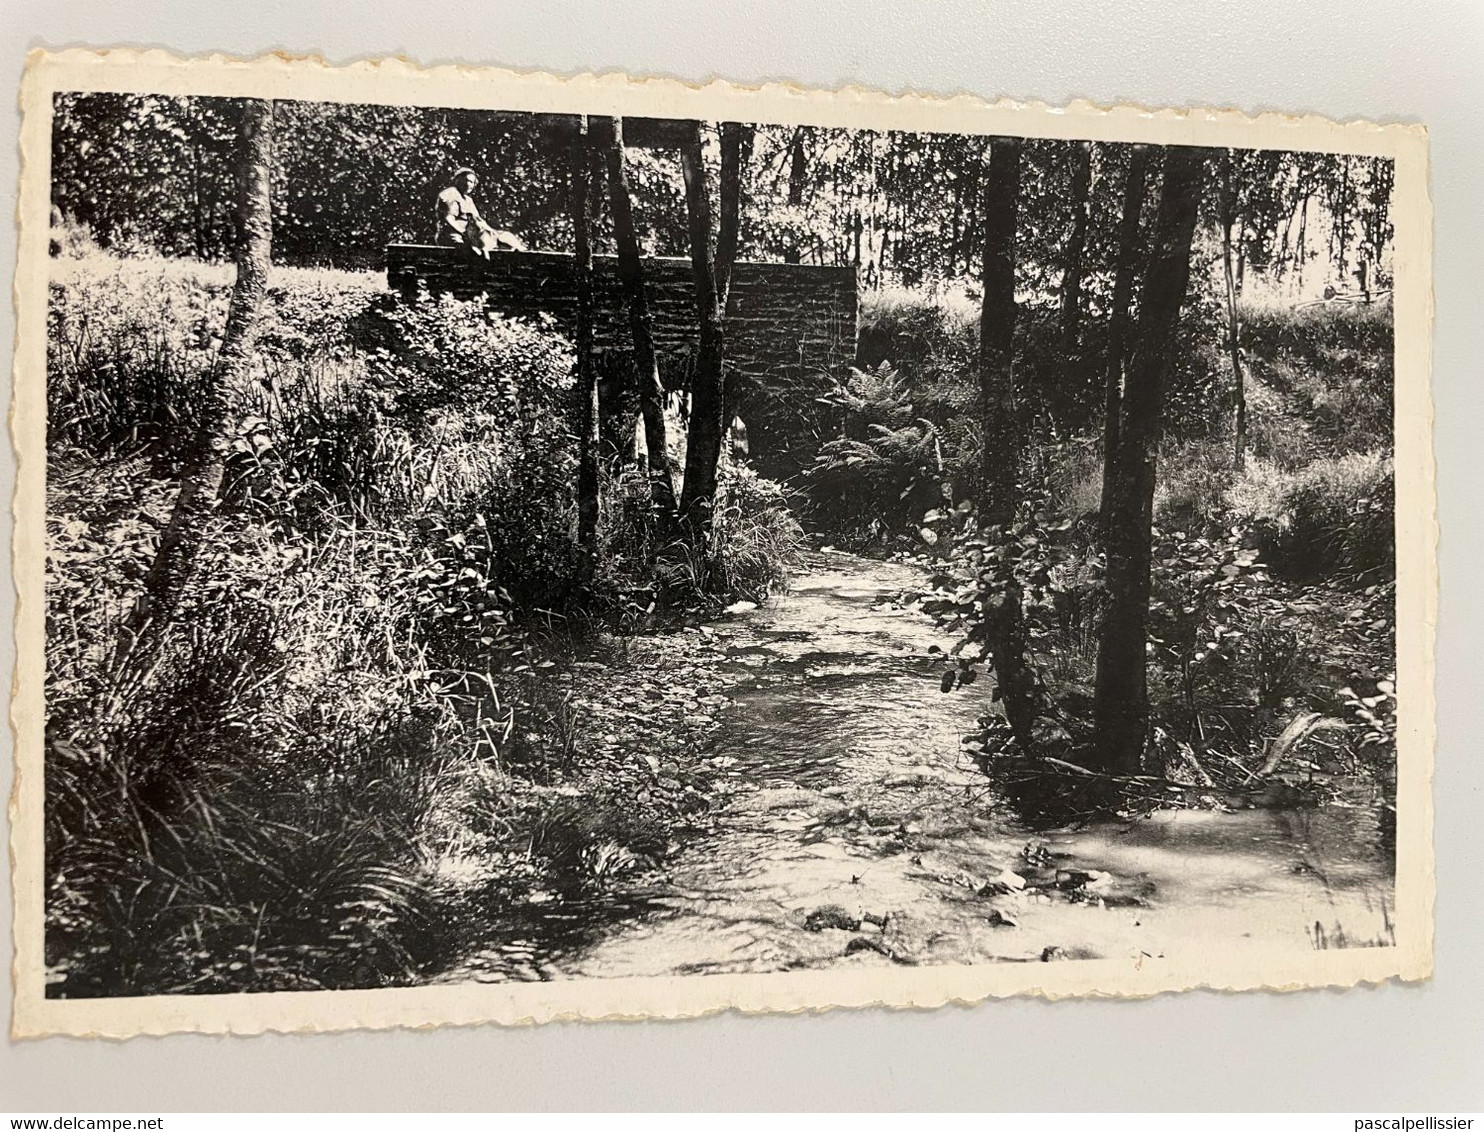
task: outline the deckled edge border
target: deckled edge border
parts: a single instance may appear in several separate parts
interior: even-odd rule
[[[1042,101],[912,92],[886,93],[851,84],[829,91],[779,81],[755,84],[589,73],[566,75],[457,64],[422,67],[402,56],[332,65],[321,56],[274,53],[248,59],[219,54],[188,58],[161,49],[32,50],[23,79],[15,352],[11,431],[19,466],[14,500],[17,658],[11,715],[16,777],[10,801],[14,935],[12,1035],[17,1038],[58,1034],[114,1038],[182,1032],[250,1034],[583,1021],[686,1019],[723,1013],[816,1013],[843,1008],[933,1009],[1008,997],[1138,999],[1180,991],[1281,991],[1369,986],[1431,977],[1434,897],[1431,790],[1434,740],[1433,653],[1437,606],[1437,525],[1431,425],[1432,232],[1426,133],[1420,125],[1196,107],[1159,109],[1076,100],[1059,107]],[[1276,957],[1299,970],[1240,975],[1221,962],[1201,975],[1166,966],[1157,980],[1122,961],[879,970],[353,991],[52,1001],[41,996],[41,799],[40,709],[44,564],[45,458],[45,386],[46,224],[49,195],[49,96],[57,88],[188,92],[502,108],[554,93],[566,112],[593,112],[592,102],[646,104],[613,112],[905,129],[1370,153],[1396,159],[1397,359],[1397,446],[1398,622],[1409,626],[1407,675],[1419,681],[1401,705],[1398,824],[1414,831],[1398,843],[1397,915],[1404,946]],[[586,1007],[551,1000],[628,999],[635,990],[649,1004]],[[1024,986],[998,987],[990,974],[1025,970]],[[956,116],[978,116],[977,130],[949,121]],[[84,71],[86,81],[49,83]],[[22,755],[23,734],[36,749]]]

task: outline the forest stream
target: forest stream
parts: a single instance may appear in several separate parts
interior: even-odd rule
[[[845,964],[942,964],[1175,955],[1218,945],[1225,953],[1367,945],[1391,941],[1393,858],[1374,805],[1337,803],[1301,809],[1185,809],[1045,834],[1024,829],[958,747],[988,701],[984,683],[948,694],[940,692],[941,661],[929,649],[951,644],[929,618],[895,601],[923,579],[913,566],[825,551],[810,553],[787,594],[706,630],[727,647],[727,663],[739,676],[713,752],[728,782],[712,827],[668,861],[662,881],[577,908],[559,898],[504,923],[438,981],[541,979],[753,972]]]

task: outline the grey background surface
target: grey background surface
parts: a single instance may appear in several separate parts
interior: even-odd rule
[[[592,69],[704,79],[763,80],[1043,99],[1054,104],[1076,97],[1175,106],[1201,104],[1426,123],[1432,134],[1436,237],[1435,385],[1443,589],[1438,650],[1439,741],[1436,789],[1439,898],[1436,979],[1429,985],[1281,996],[1190,994],[1137,1003],[1011,1001],[929,1012],[860,1012],[682,1022],[289,1037],[138,1039],[125,1043],[54,1040],[0,1046],[0,1111],[352,1109],[693,1109],[1254,1110],[1435,1111],[1484,1109],[1484,915],[1480,666],[1478,662],[1481,484],[1477,471],[1484,327],[1479,318],[1484,183],[1479,124],[1484,5],[1467,3],[1100,0],[1096,3],[765,0],[743,4],[584,1],[565,5],[444,0],[436,5],[314,0],[215,4],[192,0],[8,0],[0,91],[17,91],[25,50],[35,46],[165,46],[182,52],[317,52],[336,62],[396,53],[424,62],[492,63],[568,73]],[[1,115],[0,181],[13,216],[18,115]],[[14,280],[14,229],[0,231],[6,287]],[[0,461],[0,493],[8,499],[14,474],[8,457]],[[0,330],[9,357],[14,312],[5,303]],[[14,664],[7,609],[2,664]],[[9,956],[9,889],[0,926]],[[9,571],[9,524],[0,551]]]

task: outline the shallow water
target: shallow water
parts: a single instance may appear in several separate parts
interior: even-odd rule
[[[945,695],[940,690],[941,664],[927,650],[950,645],[926,616],[894,604],[895,595],[922,583],[915,568],[828,552],[814,555],[788,595],[715,629],[745,679],[732,694],[716,752],[732,786],[714,831],[672,860],[665,884],[585,909],[581,936],[543,930],[537,921],[553,912],[572,921],[573,909],[533,910],[533,951],[517,975],[495,953],[475,957],[461,968],[466,978],[632,976],[777,970],[838,964],[951,963],[1182,954],[1203,948],[1292,950],[1390,942],[1391,855],[1372,808],[1167,812],[1133,823],[1107,823],[1063,834],[1033,835],[1021,827],[959,752],[958,739],[987,707],[988,681]]]

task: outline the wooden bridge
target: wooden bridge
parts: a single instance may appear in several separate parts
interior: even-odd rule
[[[857,269],[767,262],[737,262],[733,270],[726,321],[728,371],[768,387],[785,389],[810,376],[835,372],[855,359],[858,318]],[[388,284],[410,302],[421,292],[468,298],[484,297],[493,309],[506,316],[549,314],[565,334],[574,333],[577,302],[573,255],[547,252],[495,252],[486,260],[461,247],[393,244],[385,249]],[[699,331],[691,263],[684,258],[646,257],[642,262],[655,346],[663,361],[688,363],[697,350]],[[614,257],[594,256],[594,346],[599,352],[626,352],[632,349],[627,308]]]

